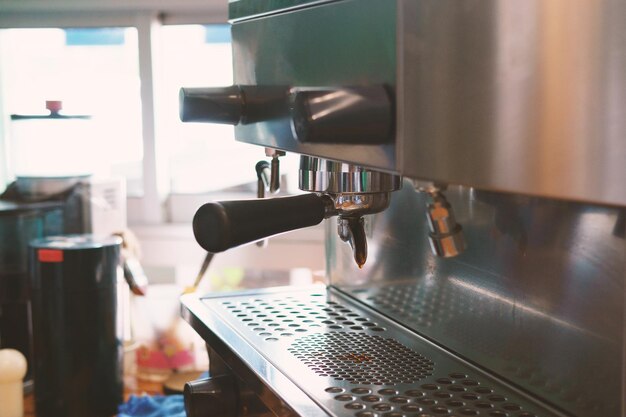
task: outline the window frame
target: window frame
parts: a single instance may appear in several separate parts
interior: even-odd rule
[[[227,24],[227,1],[190,0],[176,1],[138,0],[131,5],[123,0],[111,0],[104,3],[97,0],[83,0],[80,4],[63,0],[49,0],[43,3],[33,0],[23,0],[19,2],[0,0],[0,29],[27,28],[132,27],[137,29],[141,106],[142,145],[143,149],[142,174],[143,192],[141,196],[127,196],[127,214],[128,224],[139,224],[156,225],[183,220],[180,214],[171,212],[173,206],[176,211],[186,201],[193,205],[202,200],[206,201],[208,194],[196,195],[191,199],[184,199],[173,205],[169,200],[174,196],[170,194],[167,155],[162,149],[159,126],[158,107],[155,102],[158,95],[159,61],[158,45],[161,27],[168,25],[197,24]],[[6,124],[0,123],[0,148],[5,148]],[[8,178],[4,162],[0,171],[0,181]],[[185,205],[181,212],[188,212],[189,208]],[[3,114],[2,103],[0,99],[0,114]]]

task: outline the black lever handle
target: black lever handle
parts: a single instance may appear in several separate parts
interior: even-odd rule
[[[181,88],[179,92],[179,110],[181,122],[199,122],[238,125],[270,120],[287,116],[288,111],[287,98],[287,88],[279,86],[256,86],[235,85],[226,87],[200,88]]]
[[[299,195],[299,196],[263,199],[216,202],[207,203],[200,207],[193,218],[193,229],[195,237],[200,246],[210,252],[221,252],[234,247],[268,237],[279,233],[315,225],[321,222],[325,217],[328,198],[314,194]]]
[[[240,87],[236,86],[209,88],[181,88],[179,94],[179,109],[181,122],[205,122],[237,125],[243,116],[244,112],[244,99],[242,91]]]

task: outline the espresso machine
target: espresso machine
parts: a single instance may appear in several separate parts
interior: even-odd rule
[[[193,229],[199,244],[209,252],[218,252],[275,234],[324,222],[326,229],[326,285],[309,288],[286,287],[233,293],[183,296],[182,315],[206,341],[210,359],[210,377],[186,385],[186,408],[189,416],[374,416],[626,417],[625,290],[626,262],[626,3],[620,0],[579,1],[551,0],[296,0],[274,1],[230,0],[233,46],[234,86],[181,90],[181,120],[234,124],[237,140],[265,147],[275,170],[284,151],[301,154],[299,184],[305,194],[289,197],[207,203],[196,212]]]

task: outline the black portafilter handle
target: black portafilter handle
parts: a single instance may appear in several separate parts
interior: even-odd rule
[[[313,194],[306,194],[296,196],[264,199],[214,202],[207,203],[200,207],[193,218],[193,229],[195,237],[200,246],[209,252],[221,252],[240,245],[269,237],[284,232],[319,224],[325,217],[330,202],[330,197]]]

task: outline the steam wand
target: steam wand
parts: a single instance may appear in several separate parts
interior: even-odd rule
[[[266,191],[270,191],[271,173],[270,165],[267,161],[263,160],[257,163],[255,167],[257,175],[257,198],[261,199],[265,198]],[[268,239],[263,239],[256,242],[256,245],[261,248],[267,247],[268,243]]]
[[[285,155],[285,152],[271,148],[266,148],[265,151],[267,157],[272,157],[271,165],[266,161],[263,160],[258,162],[255,167],[257,175],[257,198],[261,199],[266,197],[266,192],[268,191],[272,194],[276,194],[280,192],[280,168],[279,157]],[[268,242],[268,239],[264,239],[256,242],[257,246],[262,248],[267,246]]]
[[[428,194],[431,198],[431,202],[427,204],[427,218],[430,230],[429,237],[430,246],[433,254],[440,257],[454,257],[464,252],[466,248],[466,244],[463,231],[461,225],[457,223],[452,207],[443,193],[446,189],[445,185],[429,182],[414,180],[413,183],[416,191]]]
[[[283,151],[271,148],[266,148],[265,150],[266,156],[271,157],[271,168],[269,185],[268,187],[271,194],[277,194],[280,190],[280,168],[279,157],[284,156],[287,154]]]

